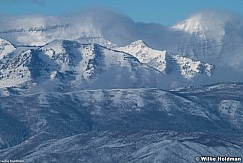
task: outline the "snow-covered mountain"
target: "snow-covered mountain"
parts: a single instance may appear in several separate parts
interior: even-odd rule
[[[243,157],[243,87],[242,83],[243,61],[242,49],[243,41],[243,27],[242,18],[233,14],[212,12],[204,12],[198,13],[170,28],[157,24],[137,23],[126,17],[110,12],[93,11],[76,16],[23,16],[16,18],[12,17],[0,18],[0,153],[0,160],[10,159],[23,160],[27,162],[105,162],[195,162],[195,156],[228,156]],[[201,86],[209,83],[234,82]]]
[[[229,156],[242,157],[243,152],[242,135],[243,134],[242,111],[243,101],[242,96],[243,84],[226,84],[222,85],[215,85],[202,87],[185,89],[178,91],[166,91],[155,89],[127,89],[105,90],[87,90],[65,93],[41,93],[25,96],[15,96],[5,97],[0,99],[1,109],[0,155],[0,159],[12,158],[23,160],[27,162],[58,162],[62,161],[97,162],[134,162],[194,162],[195,156],[207,155],[216,157],[225,155]]]
[[[238,70],[239,69],[243,70],[241,65],[242,61],[242,48],[243,39],[242,34],[243,22],[243,18],[232,13],[218,12],[206,11],[208,12],[201,12],[194,15],[172,27],[171,28],[172,30],[185,32],[184,36],[178,38],[179,42],[173,51],[186,56],[216,65],[222,67],[233,67]]]
[[[15,46],[22,45],[42,46],[57,39],[62,40],[82,40],[83,43],[96,43],[106,47],[124,47],[137,40],[144,40],[152,49],[165,50],[171,53],[186,57],[195,60],[221,67],[227,67],[242,71],[242,49],[243,37],[242,39],[243,18],[235,14],[217,11],[206,11],[197,13],[173,26],[168,28],[162,25],[156,24],[137,23],[127,17],[118,14],[113,12],[101,10],[92,10],[92,11],[73,16],[64,16],[60,17],[56,16],[29,16],[0,18],[1,25],[0,30],[0,37],[13,43]],[[6,19],[10,21],[5,21]]]
[[[50,43],[42,47],[33,48],[22,51],[17,50],[10,53],[2,60],[1,69],[1,74],[0,87],[3,88],[9,87],[20,88],[28,88],[31,92],[36,91],[58,90],[69,91],[75,89],[114,88],[127,88],[150,87],[166,87],[169,82],[163,74],[147,65],[142,63],[136,58],[129,54],[123,52],[115,51],[97,44],[82,44],[77,41],[57,40]]]
[[[20,46],[43,46],[55,40],[76,40],[81,43],[95,43],[108,48],[117,49],[124,47],[121,50],[131,53],[137,53],[138,50],[133,49],[131,43],[142,39],[151,49],[155,49],[167,54],[162,56],[168,56],[174,63],[178,67],[176,71],[183,71],[183,76],[187,78],[194,78],[203,74],[214,76],[219,76],[223,77],[225,73],[230,74],[241,73],[243,70],[242,48],[243,40],[242,30],[243,18],[235,14],[223,12],[209,11],[200,12],[193,15],[187,19],[171,27],[166,27],[156,24],[137,23],[126,17],[112,12],[95,10],[95,11],[84,13],[74,16],[53,17],[33,16],[29,16],[16,18],[10,17],[6,22],[4,18],[0,19],[2,25],[0,28],[0,37],[12,43],[15,47]],[[160,61],[164,58],[153,59],[146,54],[143,58],[138,58],[140,62],[145,63],[150,62],[149,65],[163,72],[166,66]],[[238,75],[234,77],[226,77],[221,80],[228,81],[241,81],[243,78],[239,78]],[[212,73],[211,64],[217,73]],[[144,48],[143,53],[151,51]],[[137,58],[138,54],[131,54]],[[158,53],[153,51],[153,56]],[[132,49],[128,51],[127,46]],[[217,83],[216,78],[213,81]]]
[[[70,91],[75,89],[118,88],[127,88],[152,87],[168,89],[189,84],[196,81],[199,76],[206,79],[210,78],[213,67],[212,65],[181,56],[172,54],[165,51],[155,50],[149,47],[142,41],[137,41],[125,47],[115,47],[111,42],[110,47],[105,47],[95,43],[89,43],[83,39],[73,40],[55,40],[43,46],[38,47],[34,46],[19,46],[15,48],[13,45],[6,41],[8,44],[3,44],[3,49],[11,49],[8,51],[2,52],[4,56],[1,60],[0,88],[2,89],[2,95],[6,95],[28,91],[29,93],[47,91]]]
[[[173,73],[174,74],[181,75],[185,78],[187,79],[191,79],[193,78],[197,75],[202,74],[209,76],[211,76],[211,71],[212,73],[213,66],[207,63],[203,63],[189,58],[178,55],[175,55],[168,52],[164,50],[164,51],[155,50],[149,47],[146,43],[141,40],[137,41],[136,41],[125,47],[120,47],[116,49],[122,51],[123,51],[128,53],[132,55],[137,58],[140,62],[145,63],[154,68],[160,71],[165,74],[169,74]]]

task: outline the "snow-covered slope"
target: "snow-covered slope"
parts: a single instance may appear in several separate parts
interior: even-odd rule
[[[166,51],[161,51],[155,50],[149,47],[144,41],[140,40],[134,42],[129,45],[124,47],[119,47],[115,49],[122,51],[123,51],[132,55],[137,58],[138,58],[139,61],[143,63],[146,63],[164,73],[165,73],[166,65]]]
[[[187,79],[191,79],[200,74],[200,75],[205,74],[203,75],[211,76],[211,71],[212,73],[213,66],[207,63],[203,63],[189,58],[178,55],[175,55],[170,53],[166,51],[163,51],[155,50],[151,48],[145,43],[141,40],[134,42],[129,45],[125,47],[120,47],[115,49],[126,52],[130,54],[139,59],[140,62],[145,63],[154,68],[160,71],[165,74],[170,74],[172,73],[180,75]]]
[[[232,67],[236,70],[242,70],[241,62],[243,61],[242,56],[242,47],[243,40],[242,33],[243,18],[234,14],[222,12],[213,12],[208,11],[206,12],[201,12],[194,15],[172,27],[171,28],[174,32],[178,31],[185,32],[185,34],[178,37],[179,41],[171,50],[178,53],[201,61],[210,63],[220,67]]]
[[[61,139],[55,139],[47,141],[43,141],[39,146],[35,146],[34,140],[21,144],[18,148],[26,149],[29,153],[20,158],[28,162],[33,162],[37,163],[48,162],[58,163],[59,161],[70,162],[70,161],[84,163],[98,162],[103,163],[112,163],[116,162],[121,163],[125,162],[130,163],[139,162],[137,163],[150,162],[154,163],[161,162],[171,162],[190,163],[194,163],[196,157],[202,154],[209,156],[217,157],[218,155],[223,156],[229,156],[242,157],[243,150],[241,144],[220,139],[209,134],[195,133],[184,134],[171,131],[165,131],[156,130],[152,131],[143,131],[136,133],[136,132],[128,134],[123,132],[119,132],[113,133],[109,132],[91,133],[81,134]],[[4,151],[4,156],[12,157],[16,155],[12,154],[14,153],[22,152],[16,148],[13,148],[8,151]],[[207,145],[213,142],[213,145],[209,146]],[[30,148],[31,146],[35,148]]]
[[[156,89],[128,89],[80,91],[65,93],[43,93],[25,96],[13,96],[0,98],[2,121],[0,136],[1,140],[0,147],[0,159],[11,158],[20,159],[29,162],[57,162],[69,160],[83,162],[120,162],[155,162],[159,161],[182,162],[194,162],[194,158],[201,155],[218,156],[225,155],[229,156],[242,157],[242,136],[243,132],[242,117],[242,84],[228,85],[224,87],[218,85],[196,88],[198,89],[186,89],[179,91],[164,91]],[[229,106],[227,101],[236,101]],[[233,92],[234,88],[239,92]],[[233,110],[228,113],[227,110]],[[228,116],[233,118],[225,118]],[[8,126],[12,123],[12,127]]]
[[[210,85],[202,87],[193,87],[189,89],[184,89],[184,88],[178,91],[180,95],[185,96],[194,101],[195,101],[205,107],[212,107],[212,112],[218,112],[219,115],[226,121],[236,128],[241,128],[243,125],[243,112],[242,107],[243,109],[242,96],[243,96],[242,91],[242,87],[243,89],[242,83],[232,83],[230,84],[218,84]]]
[[[188,34],[187,37],[180,37],[182,45],[177,46],[182,49],[178,49],[179,51],[188,56],[188,55],[195,58],[196,59],[202,60],[206,62],[208,61],[215,62],[218,58],[221,51],[223,39],[225,35],[224,22],[223,20],[216,18],[220,16],[218,14],[217,16],[213,13],[205,13],[207,12],[203,13],[196,14],[186,20],[183,21],[172,27],[173,30],[185,31]]]

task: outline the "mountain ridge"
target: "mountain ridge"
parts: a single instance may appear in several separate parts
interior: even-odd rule
[[[20,135],[14,135],[6,141],[8,134],[12,134],[10,129],[4,128],[6,135],[0,134],[0,138],[6,143],[1,145],[0,154],[0,159],[11,158],[22,159],[29,162],[38,162],[49,161],[58,162],[60,159],[65,160],[69,159],[82,162],[101,160],[101,162],[112,162],[121,160],[128,162],[136,161],[141,162],[150,160],[159,161],[194,162],[194,158],[200,154],[206,154],[215,156],[227,154],[231,156],[242,157],[242,137],[243,127],[241,122],[235,123],[234,119],[226,119],[225,109],[229,109],[225,104],[225,100],[232,100],[233,95],[235,99],[238,93],[230,91],[235,88],[242,94],[242,85],[225,87],[214,85],[214,89],[222,91],[219,99],[214,97],[218,97],[218,93],[212,90],[207,93],[210,87],[202,88],[201,92],[194,93],[189,90],[185,90],[181,92],[173,92],[155,89],[127,89],[105,90],[84,90],[75,92],[59,93],[55,92],[34,94],[25,96],[12,96],[1,98],[1,111],[5,114],[7,114],[13,118],[4,118],[5,122],[12,121],[12,123],[20,122],[23,126],[18,128],[24,133]],[[242,120],[241,116],[243,115],[238,107],[235,117],[239,116],[238,120]],[[236,100],[243,106],[242,98]],[[96,150],[104,149],[97,155]],[[15,140],[13,144],[9,143],[11,140]],[[108,154],[113,151],[112,155]]]
[[[168,80],[160,72],[145,64],[140,63],[138,59],[127,53],[113,50],[98,44],[87,44],[79,43],[79,41],[57,40],[41,47],[28,50],[28,48],[12,57],[8,58],[2,66],[1,71],[1,87],[27,87],[27,90],[35,87],[39,88],[49,85],[48,89],[51,90],[51,87],[60,87],[61,89],[100,88],[106,88],[147,87],[159,87],[158,82],[163,79]],[[104,82],[109,79],[109,82]]]
[[[181,74],[184,78],[189,79],[193,79],[196,75],[201,73],[201,74],[205,73],[205,75],[210,76],[211,76],[211,72],[213,68],[213,66],[207,63],[202,63],[198,61],[178,55],[173,54],[165,50],[163,51],[155,50],[149,47],[144,41],[140,40],[138,40],[125,47],[120,47],[116,49],[122,51],[123,51],[133,55],[134,57],[138,58],[140,62],[145,63],[154,68],[160,71],[165,74],[169,74],[173,71],[174,73]],[[178,67],[179,70],[175,70],[175,67]],[[174,62],[175,63],[170,63],[170,62]],[[170,64],[174,64],[175,65],[170,65]],[[180,72],[175,72],[178,71]]]

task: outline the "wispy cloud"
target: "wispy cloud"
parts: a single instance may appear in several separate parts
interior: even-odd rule
[[[150,45],[158,44],[161,46],[161,41],[164,37],[165,30],[168,28],[158,24],[154,24],[140,23],[135,22],[130,18],[121,14],[105,8],[100,8],[96,7],[96,8],[89,9],[73,13],[56,16],[34,15],[26,15],[12,16],[0,15],[0,36],[7,39],[9,41],[15,43],[15,40],[19,41],[21,44],[26,44],[35,39],[36,39],[36,35],[30,32],[19,32],[11,33],[11,31],[21,31],[22,29],[25,31],[29,29],[40,29],[44,27],[48,27],[47,31],[40,32],[38,37],[42,39],[47,42],[49,42],[53,39],[77,39],[85,35],[90,37],[97,36],[104,36],[105,39],[110,41],[120,46],[124,46],[134,41],[138,40],[142,40],[146,41]],[[52,29],[52,27],[61,26],[62,28],[64,24],[64,26],[68,25],[65,30],[59,29]],[[13,39],[8,37],[9,35],[5,35],[6,31],[10,31],[11,35]],[[48,37],[50,36],[48,32],[51,32],[52,37]]]

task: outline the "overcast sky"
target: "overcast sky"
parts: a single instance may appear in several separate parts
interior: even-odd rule
[[[202,10],[212,9],[234,11],[239,13],[243,13],[243,0],[0,0],[0,13],[3,15],[24,15],[28,14],[53,15],[68,14],[73,13],[93,7],[105,7],[119,12],[130,17],[135,21],[148,22],[153,22],[158,23],[169,26],[173,25],[189,16],[195,12]]]

